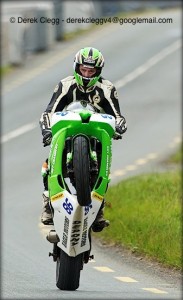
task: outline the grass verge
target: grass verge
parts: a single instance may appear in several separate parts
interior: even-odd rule
[[[176,153],[175,153],[171,156],[170,157],[167,162],[167,163],[171,163],[178,164],[182,162],[183,150],[183,144],[181,144],[181,146]]]
[[[11,72],[12,68],[12,66],[8,66],[10,65],[6,66],[0,67],[0,72],[1,76],[7,75],[7,74]]]
[[[135,252],[157,260],[167,266],[180,269],[182,265],[181,256],[182,234],[181,225],[181,170],[167,172],[163,173],[156,173],[138,176],[125,180],[114,186],[110,187],[105,198],[110,199],[110,203],[107,203],[105,210],[105,217],[110,220],[111,226],[99,234],[101,238],[107,242],[113,243],[120,245],[125,246]],[[178,157],[177,153],[174,157]],[[179,161],[181,154],[177,161]]]

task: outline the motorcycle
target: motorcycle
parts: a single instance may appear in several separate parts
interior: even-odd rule
[[[48,161],[49,174],[48,175],[48,186],[51,208],[53,216],[54,230],[51,230],[47,236],[47,240],[53,244],[53,252],[49,254],[56,263],[56,286],[62,290],[75,290],[79,287],[80,277],[80,272],[89,260],[95,258],[91,253],[92,240],[91,242],[92,224],[93,224],[102,204],[110,179],[109,178],[112,155],[112,139],[115,135],[115,117],[104,113],[97,113],[93,106],[84,101],[76,101],[67,106],[65,111],[53,113],[51,123],[52,139]]]

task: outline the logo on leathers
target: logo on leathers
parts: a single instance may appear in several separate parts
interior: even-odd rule
[[[93,99],[93,102],[97,104],[100,103],[101,99],[101,96],[100,98],[99,94],[97,90],[95,96],[94,94],[92,101]]]

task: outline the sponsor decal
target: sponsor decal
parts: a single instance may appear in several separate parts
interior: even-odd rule
[[[74,246],[78,244],[80,238],[78,237],[80,237],[81,225],[81,221],[74,221],[73,224],[72,228],[71,239],[70,241],[72,246]]]
[[[106,118],[110,119],[114,118],[110,115],[106,114],[101,114],[102,117],[106,119]]]
[[[92,204],[89,204],[91,205],[85,206],[85,215],[87,215],[89,211],[92,207]]]
[[[106,176],[108,176],[110,167],[110,159],[109,155],[110,151],[110,147],[108,145],[107,147],[107,151],[106,164]]]
[[[96,192],[92,192],[92,197],[93,197],[98,200],[101,201],[103,200],[103,197],[97,193]]]
[[[56,115],[64,116],[68,114],[68,112],[57,112]]]
[[[57,142],[53,151],[53,156],[51,162],[51,174],[53,174],[54,170],[55,160],[56,162],[56,156],[58,148],[58,144]]]
[[[68,218],[65,216],[64,224],[64,228],[62,240],[62,244],[66,249],[67,247],[68,236],[69,226],[69,222],[70,222]]]
[[[64,196],[64,194],[63,193],[59,193],[51,197],[51,201],[55,201],[58,200]]]
[[[98,104],[101,100],[101,96],[100,98],[99,93],[97,90],[96,93],[93,97],[93,99],[92,99],[95,104]]]
[[[81,247],[85,246],[86,244],[87,239],[87,235],[88,221],[88,217],[87,217],[84,219],[83,230],[81,241]]]
[[[84,62],[89,63],[93,63],[94,65],[95,61],[90,55],[89,57],[84,59]]]
[[[73,210],[73,205],[69,202],[68,198],[66,198],[63,204],[63,208],[66,210],[69,215],[71,215],[71,214]]]

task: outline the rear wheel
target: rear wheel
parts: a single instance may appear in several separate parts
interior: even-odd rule
[[[82,271],[83,261],[83,254],[80,254],[75,257],[71,257],[66,254],[63,250],[60,250],[60,257],[57,258],[56,275],[56,285],[59,289],[64,290],[76,290],[79,286],[80,274],[81,269]]]
[[[73,166],[75,181],[75,183],[77,194],[78,203],[82,206],[87,206],[91,203],[91,199],[90,178],[90,166],[89,153],[89,149],[88,140],[83,136],[79,136],[74,139],[73,150]]]

